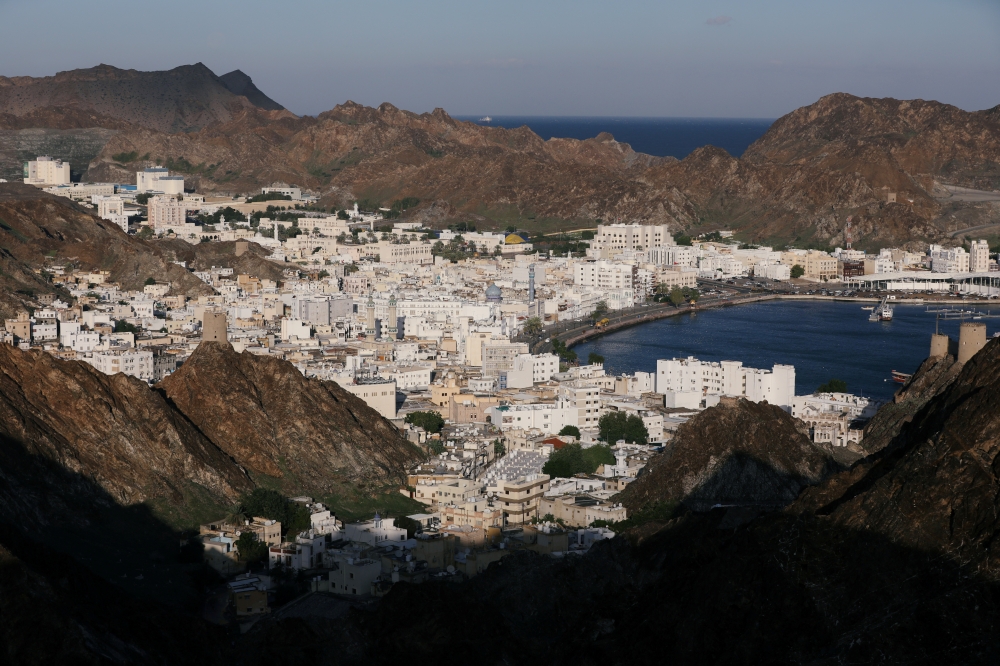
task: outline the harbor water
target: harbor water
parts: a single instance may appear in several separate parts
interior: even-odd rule
[[[813,301],[772,301],[763,303],[701,311],[656,321],[609,334],[573,347],[583,363],[591,352],[603,355],[608,373],[655,372],[657,359],[692,356],[704,361],[738,360],[748,367],[769,368],[775,364],[790,364],[796,367],[796,394],[806,394],[833,378],[844,380],[850,392],[888,400],[899,386],[891,380],[892,370],[912,374],[928,355],[931,334],[935,331],[935,315],[920,305],[895,305],[892,322],[871,322],[861,303]],[[957,340],[960,321],[940,321],[940,330]],[[988,337],[1000,328],[1000,319],[984,318]],[[990,313],[1000,314],[1000,308],[992,307]]]

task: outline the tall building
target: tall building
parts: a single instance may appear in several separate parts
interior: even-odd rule
[[[162,229],[173,226],[179,226],[186,223],[186,206],[174,196],[161,195],[150,198],[147,203],[148,221],[150,226],[154,229]]]
[[[70,164],[47,156],[40,156],[34,161],[25,162],[23,171],[24,183],[37,186],[62,185],[70,183]]]
[[[983,272],[988,272],[989,268],[989,246],[986,240],[972,241],[971,245],[969,261],[969,270],[974,273]]]

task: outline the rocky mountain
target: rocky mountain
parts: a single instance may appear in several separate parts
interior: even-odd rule
[[[406,470],[420,455],[415,447],[402,438],[397,428],[380,417],[363,402],[334,383],[305,378],[293,365],[280,359],[236,353],[229,344],[202,343],[181,368],[158,385],[165,398],[221,450],[251,475],[277,478],[291,491],[324,494],[344,483],[375,487],[405,479]]]
[[[243,109],[262,108],[279,111],[283,108],[258,90],[247,76],[238,70],[219,78],[201,63],[158,72],[142,72],[135,70],[124,70],[102,64],[92,68],[60,72],[50,77],[0,77],[0,113],[21,117],[47,109],[72,109],[86,111],[137,126],[151,128],[165,132],[185,132],[196,131],[214,123],[227,122]]]
[[[246,97],[251,103],[258,108],[267,110],[280,111],[285,108],[267,96],[255,86],[250,77],[240,70],[235,70],[219,77],[227,89],[235,95]]]
[[[855,247],[960,240],[968,228],[989,235],[1000,222],[995,195],[971,194],[954,188],[1000,189],[1000,108],[970,113],[939,102],[863,98],[837,93],[784,116],[740,158],[708,146],[681,160],[643,155],[605,133],[588,140],[542,139],[526,128],[511,130],[456,121],[441,109],[429,114],[412,114],[385,103],[376,109],[348,102],[316,117],[296,117],[259,91],[239,69],[219,78],[199,63],[164,72],[133,72],[102,66],[41,79],[0,78],[0,136],[5,136],[0,168],[12,174],[23,158],[43,151],[72,160],[85,179],[130,182],[138,168],[159,163],[185,175],[189,185],[204,191],[249,192],[278,180],[320,191],[324,206],[346,206],[358,199],[386,205],[401,197],[416,197],[425,203],[411,214],[439,221],[474,218],[484,227],[513,224],[540,231],[580,227],[601,219],[626,219],[669,224],[685,234],[731,228],[745,241],[824,247],[842,243],[847,216],[852,216]]]
[[[795,500],[805,486],[816,484],[840,468],[830,452],[811,442],[807,429],[779,407],[740,399],[724,399],[720,404],[702,412],[681,426],[662,454],[653,456],[638,478],[616,497],[633,514],[656,504],[681,503],[694,510],[704,511],[716,506],[752,506],[766,510],[786,505]]]

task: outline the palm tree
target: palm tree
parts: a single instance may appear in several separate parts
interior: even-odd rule
[[[543,325],[539,317],[532,317],[527,319],[524,325],[524,332],[529,335],[536,335],[542,331]]]

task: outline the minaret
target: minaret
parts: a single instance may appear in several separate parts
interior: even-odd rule
[[[367,311],[366,334],[368,336],[374,336],[375,332],[375,305],[373,297],[373,292],[370,292],[369,298],[367,304]]]
[[[528,294],[528,301],[529,305],[535,301],[535,264],[533,263],[529,265]]]
[[[394,293],[390,298],[388,305],[388,324],[387,333],[389,338],[393,340],[397,339],[397,307]]]

